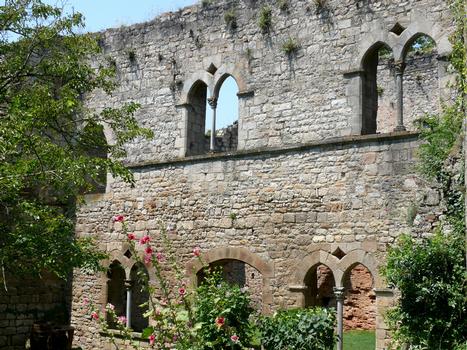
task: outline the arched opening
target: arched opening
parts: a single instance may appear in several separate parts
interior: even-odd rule
[[[378,132],[388,132],[393,130],[396,123],[396,95],[393,66],[394,62],[393,51],[385,43],[377,43],[370,49],[364,57],[362,64],[363,68],[362,83],[362,98],[361,102],[362,108],[362,134],[374,134]]]
[[[404,114],[405,124],[408,130],[415,130],[417,126],[413,123],[425,114],[433,114],[439,112],[440,100],[439,75],[439,67],[437,47],[435,41],[427,35],[423,34],[418,34],[407,43],[404,54],[404,58],[405,66],[403,78],[404,92]]]
[[[305,307],[319,306],[326,307],[336,307],[336,300],[334,296],[335,279],[332,270],[327,266],[323,264],[318,264],[309,270],[305,277],[304,283],[307,288],[305,292]]]
[[[343,284],[345,292],[344,309],[344,317],[343,321],[345,330],[361,330],[374,331],[376,327],[376,296],[373,287],[373,277],[368,268],[361,264],[357,263],[348,269],[344,275],[343,280]]]
[[[263,276],[258,270],[243,261],[231,259],[226,259],[214,262],[209,265],[209,268],[214,268],[218,267],[222,268],[224,278],[228,283],[236,285],[242,288],[247,288],[251,298],[252,303],[252,307],[258,310],[262,310],[263,284]],[[205,269],[201,269],[197,274],[197,285],[201,284],[205,277]]]
[[[107,284],[107,303],[112,304],[115,308],[114,310],[116,315],[119,316],[125,315],[126,307],[126,298],[127,296],[125,288],[125,272],[122,266],[119,261],[114,261],[109,267],[107,274],[108,281]],[[108,314],[107,319],[110,328],[116,328],[115,320]]]
[[[186,154],[187,156],[204,154],[209,151],[209,135],[206,135],[206,117],[207,99],[208,91],[207,86],[203,81],[197,80],[189,92],[188,99],[189,104],[188,106],[187,141],[187,149]]]
[[[227,152],[236,150],[238,143],[238,130],[239,108],[239,103],[237,94],[239,90],[235,80],[231,75],[227,75],[218,83],[219,89],[217,89],[216,113],[215,114],[216,120],[215,124],[216,128],[215,146],[215,150],[221,152]],[[206,130],[207,135],[211,133],[212,125],[212,119],[214,115],[213,109],[209,107],[208,112]]]
[[[107,177],[107,167],[105,163],[108,156],[108,144],[104,132],[104,128],[102,125],[94,123],[89,123],[82,129],[80,136],[80,141],[79,143],[83,152],[86,156],[94,158],[97,162],[97,166],[93,169],[88,167],[88,172],[86,176],[87,181],[90,185],[90,189],[86,192],[91,193],[105,193]]]
[[[148,318],[144,318],[144,313],[148,311],[149,292],[147,287],[149,278],[148,272],[144,265],[138,263],[133,266],[130,273],[130,278],[132,282],[131,305],[131,313],[130,320],[131,328],[136,332],[141,332],[148,327]]]

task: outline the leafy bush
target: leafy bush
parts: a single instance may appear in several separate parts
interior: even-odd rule
[[[224,280],[220,270],[216,270],[208,274],[201,286],[196,289],[196,302],[195,319],[199,326],[198,335],[204,345],[203,349],[241,349],[251,344],[252,332],[252,327],[250,323],[250,317],[253,313],[250,297],[247,292],[236,285],[231,285]]]
[[[264,317],[260,323],[260,328],[262,335],[262,344],[265,350],[286,350],[291,349],[314,350],[329,350],[333,349],[335,342],[334,332],[335,318],[334,312],[328,309],[318,308],[311,309],[297,309],[277,312],[273,317]]]
[[[391,249],[388,256],[387,265],[384,271],[389,283],[396,285],[402,292],[399,302],[399,306],[388,313],[389,324],[396,330],[396,338],[399,342],[417,346],[422,346],[428,349],[452,349],[458,342],[467,341],[467,308],[466,297],[467,293],[466,274],[464,262],[463,237],[458,235],[444,235],[439,231],[433,238],[421,241],[416,241],[408,236],[401,236],[398,245]]]
[[[286,55],[290,56],[297,52],[300,47],[300,46],[296,39],[289,37],[282,45],[282,50]]]

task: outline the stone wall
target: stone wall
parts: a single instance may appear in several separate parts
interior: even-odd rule
[[[0,349],[5,350],[24,350],[31,333],[33,323],[46,321],[55,323],[57,325],[63,325],[68,323],[70,315],[69,308],[71,303],[67,299],[69,288],[65,282],[56,279],[44,273],[43,279],[32,279],[28,278],[18,279],[7,275],[6,280],[7,292],[2,284],[0,291]]]
[[[375,107],[375,82],[364,77],[377,72],[377,60],[373,71],[363,64],[376,46],[386,43],[393,51],[395,61],[400,61],[415,37],[423,32],[436,40],[438,54],[443,58],[451,49],[447,40],[452,24],[446,4],[437,0],[377,1],[329,0],[320,10],[309,0],[291,0],[287,10],[281,10],[269,1],[217,1],[205,7],[195,6],[161,16],[150,22],[103,32],[101,38],[104,55],[116,61],[120,88],[110,97],[97,93],[87,99],[90,107],[116,106],[128,101],[139,102],[142,107],[136,115],[140,125],[152,129],[156,136],[153,140],[137,140],[127,145],[128,155],[126,161],[135,175],[135,187],[108,177],[106,194],[89,196],[77,213],[77,235],[97,237],[102,248],[121,259],[127,269],[131,269],[131,259],[124,258],[125,239],[112,219],[115,215],[125,215],[129,229],[139,237],[148,233],[156,240],[159,220],[177,226],[171,239],[188,271],[193,272],[192,248],[199,245],[210,263],[228,260],[241,261],[261,274],[261,302],[263,311],[270,312],[279,308],[308,306],[310,273],[325,264],[333,275],[322,286],[345,286],[345,278],[357,263],[363,264],[371,274],[376,290],[375,308],[378,349],[383,349],[387,334],[381,312],[392,302],[378,273],[388,246],[403,232],[421,236],[430,233],[443,210],[437,190],[416,175],[417,134],[409,132],[391,133],[395,125],[391,103],[396,90],[388,87],[379,99],[382,123],[378,135],[376,127],[365,130],[364,112]],[[216,98],[223,81],[230,75],[235,79],[239,89],[238,151],[206,155],[205,122],[206,96]],[[421,61],[409,58],[406,76],[406,100],[407,126],[422,112],[436,112],[448,75],[434,57]],[[84,312],[82,301],[86,296],[103,308],[107,300],[106,279],[77,272],[74,281],[72,323],[77,326],[75,343],[84,349],[105,348],[108,341]],[[258,28],[258,18],[263,4],[272,8],[272,25],[265,33]],[[229,28],[224,21],[224,12],[231,9],[236,13],[237,29]],[[282,46],[291,37],[299,44],[294,55],[284,54]],[[397,34],[392,31],[396,23],[407,29]],[[388,74],[382,78],[389,87],[393,76]],[[373,311],[364,311],[365,317],[372,320]],[[366,101],[363,90],[372,88]],[[348,317],[357,314],[354,310],[347,312]],[[370,130],[373,135],[359,136]],[[319,275],[312,282],[318,284]]]
[[[175,224],[177,229],[171,238],[183,261],[190,262],[192,247],[199,246],[205,253],[216,247],[245,248],[274,266],[274,274],[263,287],[263,305],[271,308],[300,306],[301,294],[292,291],[297,271],[311,269],[313,264],[307,262],[307,257],[316,250],[331,253],[338,248],[346,254],[339,262],[343,266],[354,259],[370,266],[366,258],[353,254],[357,250],[363,250],[372,254],[375,260],[381,262],[388,245],[403,231],[421,235],[432,230],[432,212],[442,213],[432,189],[413,173],[417,144],[416,135],[369,136],[288,149],[231,156],[209,156],[195,161],[191,160],[134,168],[136,184],[134,188],[118,181],[111,184],[108,193],[88,198],[88,203],[80,208],[77,219],[77,235],[98,237],[103,247],[110,252],[119,251],[123,254],[125,238],[111,219],[118,214],[125,215],[129,229],[139,237],[148,233],[153,237],[158,237],[158,220]],[[106,299],[101,278],[77,273],[75,277],[74,303],[72,323],[77,326],[77,343],[87,349],[101,346],[96,327],[83,312],[80,301],[86,296],[103,306]],[[336,285],[343,285],[343,278],[338,269],[333,271]],[[371,271],[377,288],[381,287],[376,267],[372,266]],[[414,224],[411,205],[417,203],[418,224]],[[264,289],[271,290],[271,297],[264,300]],[[325,259],[329,267],[333,260]]]

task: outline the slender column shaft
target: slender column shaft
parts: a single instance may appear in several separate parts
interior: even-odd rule
[[[132,287],[132,282],[131,280],[127,280],[125,281],[126,295],[126,326],[129,328],[131,328],[131,307]]]
[[[343,350],[343,312],[344,292],[344,288],[342,287],[334,287],[334,294],[336,298],[337,304],[337,333],[338,337],[337,350]]]
[[[216,117],[217,103],[217,99],[216,97],[212,97],[208,99],[208,102],[213,111],[210,140],[210,151],[214,152],[216,147],[215,143],[216,139]]]
[[[403,114],[403,74],[405,67],[405,62],[397,62],[395,65],[396,91],[397,89],[397,125],[394,131],[405,131],[406,129],[404,125]]]

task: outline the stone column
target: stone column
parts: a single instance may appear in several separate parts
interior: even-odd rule
[[[403,116],[403,75],[405,68],[405,64],[403,61],[395,62],[395,78],[396,82],[397,100],[397,125],[394,131],[405,131],[406,129],[404,125]]]
[[[126,298],[127,296],[126,303],[126,326],[129,328],[131,328],[131,303],[132,291],[133,281],[129,280],[125,280]]]
[[[343,314],[344,292],[344,287],[335,287],[333,288],[335,297],[337,302],[337,333],[338,337],[337,350],[343,350]]]
[[[216,116],[217,102],[217,98],[215,97],[210,97],[212,98],[208,98],[208,103],[212,109],[213,110],[212,123],[211,129],[210,144],[210,151],[213,152],[215,151],[216,133]]]
[[[388,344],[390,340],[389,328],[385,322],[385,314],[388,308],[392,306],[395,300],[394,295],[394,290],[390,288],[383,288],[381,289],[374,289],[376,297],[376,350],[382,350],[387,349]]]

